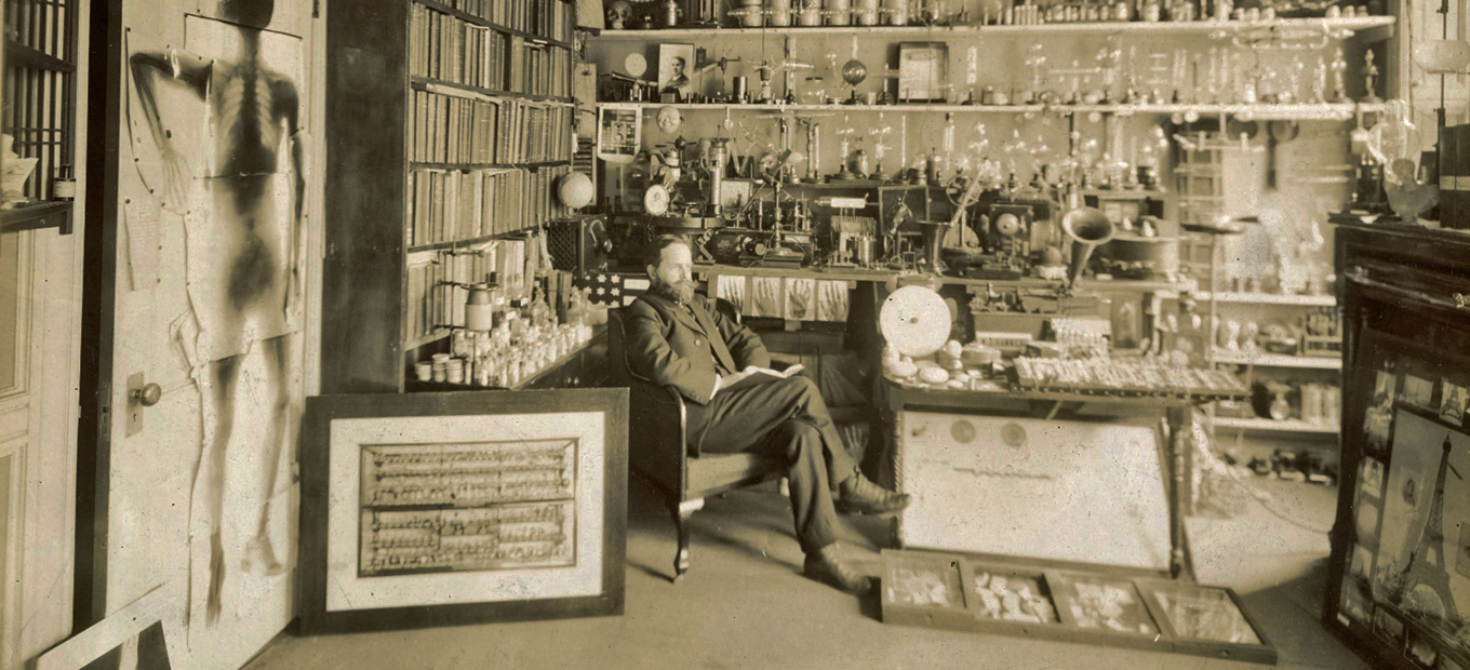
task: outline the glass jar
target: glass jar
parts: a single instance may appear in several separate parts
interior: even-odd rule
[[[802,103],[809,105],[818,105],[825,104],[826,100],[826,93],[825,78],[818,76],[812,76],[805,79],[802,95]]]
[[[851,8],[850,0],[824,0],[824,12],[826,16],[826,24],[832,26],[845,26],[850,25],[851,21],[850,7]]]
[[[908,25],[908,17],[909,5],[908,0],[882,0],[887,25],[902,26]]]

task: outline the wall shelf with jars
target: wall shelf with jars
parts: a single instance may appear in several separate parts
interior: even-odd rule
[[[641,40],[675,38],[742,37],[773,34],[810,35],[826,34],[889,37],[957,37],[1091,33],[1146,34],[1204,34],[1224,37],[1262,33],[1328,35],[1340,38],[1348,34],[1380,29],[1362,38],[1370,42],[1388,38],[1392,33],[1381,29],[1395,25],[1393,16],[1355,16],[1334,18],[1301,18],[1248,21],[1123,21],[1067,22],[1002,25],[834,25],[812,26],[770,25],[750,27],[711,26],[644,29],[607,29],[598,34],[598,40]]]
[[[1225,105],[1221,104],[1188,104],[1134,105],[1118,104],[998,105],[930,104],[852,105],[806,104],[613,102],[601,104],[607,109],[659,109],[665,107],[693,111],[785,111],[793,113],[842,111],[867,112],[1014,114],[1053,113],[1059,115],[1077,114],[1156,115],[1192,114],[1199,117],[1230,116],[1245,116],[1260,120],[1301,120],[1346,121],[1361,113],[1383,113],[1388,107],[1383,103],[1329,103]]]

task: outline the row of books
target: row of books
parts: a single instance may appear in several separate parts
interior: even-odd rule
[[[563,97],[571,97],[572,58],[570,50],[557,46],[526,43],[518,50],[517,43],[518,38],[512,38],[508,90],[531,95]]]
[[[568,160],[574,148],[572,131],[573,109],[561,104],[509,99],[447,95],[430,90],[414,90],[409,112],[411,133],[409,137],[409,159],[415,162],[503,164]]]
[[[407,232],[410,246],[444,243],[509,233],[537,226],[549,219],[571,215],[568,207],[552,198],[557,178],[570,172],[569,165],[533,171],[521,169],[486,169],[463,171],[456,170],[418,169],[410,172],[409,228]]]
[[[430,78],[489,89],[504,90],[508,63],[507,53],[511,40],[510,36],[416,4],[412,6],[410,21],[411,31],[409,59],[410,75]]]
[[[410,254],[407,260],[407,286],[408,304],[406,318],[407,338],[416,339],[440,333],[443,326],[461,326],[465,325],[464,306],[470,290],[464,284],[495,281],[506,296],[512,298],[523,297],[527,294],[526,279],[535,276],[542,265],[536,252],[543,242],[540,234],[532,234],[523,239],[504,239],[485,242],[466,249],[466,253],[449,254],[432,251],[423,251]]]
[[[498,32],[416,3],[412,8],[409,60],[410,75],[481,88],[537,95],[567,97],[571,95],[571,54],[567,48]]]
[[[560,41],[571,41],[571,18],[576,5],[560,0],[438,0],[442,4],[501,26]]]

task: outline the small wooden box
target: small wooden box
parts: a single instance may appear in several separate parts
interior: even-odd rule
[[[883,551],[882,615],[885,623],[1186,654],[1273,665],[1278,655],[1231,589],[1158,579],[1133,577],[1120,570],[1054,570],[1019,564],[981,560],[966,555],[906,550]]]

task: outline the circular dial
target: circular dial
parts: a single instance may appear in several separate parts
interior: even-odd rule
[[[1002,213],[997,217],[996,226],[998,232],[1005,236],[1014,236],[1020,229],[1021,221],[1014,213]]]
[[[662,215],[667,212],[670,202],[670,195],[667,189],[661,184],[654,184],[648,188],[644,195],[644,206],[647,213],[655,215]]]
[[[628,74],[635,78],[643,76],[647,71],[647,62],[645,57],[640,53],[634,52],[627,56],[624,64]]]

